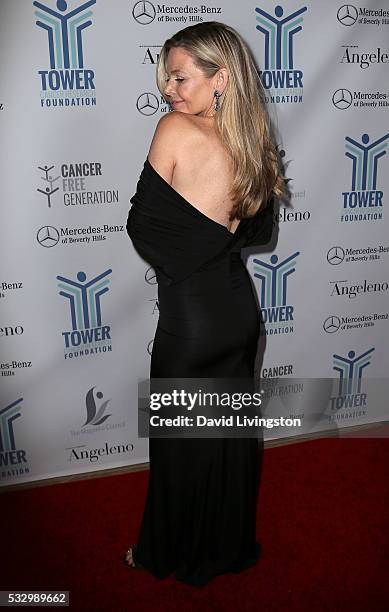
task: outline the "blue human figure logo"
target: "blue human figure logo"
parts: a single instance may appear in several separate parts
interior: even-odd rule
[[[100,327],[102,324],[100,300],[101,296],[109,290],[108,285],[110,281],[106,276],[112,272],[112,268],[105,271],[105,272],[86,282],[87,276],[83,271],[79,271],[77,275],[78,282],[68,278],[61,276],[56,277],[59,282],[57,287],[64,289],[58,293],[69,300],[70,304],[72,328],[74,330],[93,328]]]
[[[361,143],[349,137],[345,137],[346,143],[346,151],[345,155],[352,160],[352,191],[377,190],[378,160],[387,154],[387,142],[389,137],[389,133],[374,142],[369,143],[370,139],[368,134],[362,134]]]
[[[51,197],[55,192],[59,190],[59,187],[53,189],[53,185],[58,179],[59,181],[60,175],[54,178],[48,173],[55,167],[46,165],[42,167],[37,167],[45,173],[45,177],[41,177],[43,181],[49,184],[44,190],[38,188],[37,191],[43,194],[47,197],[48,205],[49,209],[51,206]]]
[[[361,389],[363,370],[371,363],[369,359],[371,354],[376,349],[372,348],[357,357],[355,351],[351,350],[348,353],[347,357],[335,354],[333,356],[333,369],[339,372],[339,382],[338,395],[348,395],[352,393],[360,393]]]
[[[70,69],[68,68],[80,69],[84,68],[82,37],[83,30],[91,25],[92,21],[89,19],[93,13],[92,11],[85,12],[91,6],[96,3],[96,0],[89,0],[80,6],[65,14],[68,8],[66,0],[57,0],[56,4],[58,12],[35,0],[33,4],[38,10],[34,13],[38,19],[35,24],[47,31],[48,37],[50,65],[50,69]]]
[[[21,416],[20,405],[24,398],[19,398],[19,399],[0,410],[0,452],[4,452],[14,450],[16,450],[16,444],[13,429],[13,422]]]
[[[261,280],[261,291],[260,302],[261,308],[268,308],[280,306],[285,306],[287,303],[287,282],[289,275],[295,272],[295,258],[301,253],[295,252],[284,260],[278,263],[278,256],[273,254],[270,259],[270,264],[255,258],[253,260],[255,272],[253,275]]]
[[[258,7],[254,8],[257,13],[256,20],[258,23],[255,28],[265,35],[265,60],[264,64],[266,70],[291,70],[294,68],[293,47],[293,37],[303,28],[300,24],[304,21],[301,15],[308,9],[305,6],[286,17],[282,18],[284,13],[282,6],[276,6],[274,11],[275,17]]]

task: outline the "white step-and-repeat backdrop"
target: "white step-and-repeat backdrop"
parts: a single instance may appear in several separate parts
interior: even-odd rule
[[[208,19],[233,25],[250,45],[260,70],[291,190],[291,205],[281,205],[275,219],[277,227],[271,246],[248,254],[247,265],[258,293],[266,330],[266,349],[257,374],[278,397],[285,398],[285,413],[303,416],[309,411],[323,415],[316,425],[321,430],[383,420],[384,414],[376,388],[388,372],[388,237],[389,41],[389,8],[383,0],[367,0],[347,5],[340,0],[298,2],[203,0],[158,2],[117,0],[1,0],[0,8],[1,273],[0,278],[0,483],[4,485],[139,463],[148,461],[148,441],[137,436],[138,379],[147,378],[158,307],[154,273],[135,252],[125,230],[128,211],[158,118],[169,111],[155,84],[157,55],[164,41],[179,29]],[[264,432],[267,440],[285,435],[278,428]],[[326,381],[336,382],[329,392]]]

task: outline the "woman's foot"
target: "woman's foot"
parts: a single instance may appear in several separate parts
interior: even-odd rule
[[[133,559],[133,554],[136,550],[136,545],[132,545],[126,553],[125,552],[124,558],[124,562],[127,566],[132,567],[136,569],[144,569],[144,568],[139,562],[135,562],[134,557]]]
[[[125,562],[128,566],[135,567],[135,563],[133,559],[132,550],[132,546],[125,554]]]

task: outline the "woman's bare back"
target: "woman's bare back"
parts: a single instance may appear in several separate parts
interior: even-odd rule
[[[228,153],[222,145],[214,127],[213,119],[180,113],[183,118],[182,124],[184,133],[176,149],[176,159],[171,186],[190,203],[208,217],[225,226],[230,231],[234,233],[239,224],[239,219],[234,219],[231,223],[229,216],[233,203],[228,194],[233,181],[231,160]]]

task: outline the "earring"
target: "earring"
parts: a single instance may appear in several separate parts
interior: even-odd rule
[[[216,89],[214,91],[214,96],[216,99],[214,107],[215,111],[219,111],[221,107],[219,100],[222,94]]]

